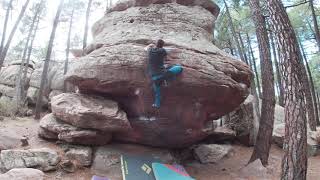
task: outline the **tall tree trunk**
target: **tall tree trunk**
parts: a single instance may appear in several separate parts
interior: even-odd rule
[[[85,28],[83,40],[83,50],[87,45],[87,41],[88,31],[88,27],[89,29],[88,23],[90,15],[91,5],[93,0],[89,0],[88,3],[87,9],[86,12],[86,19]]]
[[[31,0],[26,0],[26,1],[22,8],[18,17],[10,34],[5,46],[2,51],[0,57],[0,72],[1,70],[1,69],[3,65],[3,63],[7,54],[7,52],[8,50],[14,35],[23,16],[30,1]]]
[[[307,158],[307,132],[305,110],[304,92],[301,75],[301,57],[295,33],[285,9],[281,1],[282,0],[268,0],[268,8],[271,20],[271,25],[275,32],[276,39],[279,46],[281,57],[279,61],[281,66],[281,70],[283,73],[282,79],[284,84],[285,92],[285,125],[284,152],[284,156],[282,162],[282,167],[281,180],[306,180],[307,166],[308,159]]]
[[[312,14],[312,16],[314,27],[314,31],[316,40],[318,47],[319,53],[320,51],[320,33],[318,24],[317,19],[315,12],[313,1],[314,0],[310,0],[309,2]]]
[[[319,119],[318,106],[315,90],[314,83],[312,75],[307,58],[304,48],[301,42],[301,40],[302,39],[298,38],[299,46],[300,46],[303,57],[304,60],[306,65],[307,71],[309,77],[309,81],[311,86],[310,90],[311,90],[313,102],[314,107],[314,111],[315,115],[316,125],[320,125]],[[315,128],[312,129],[315,130],[316,130],[316,126]]]
[[[247,35],[247,39],[248,43],[251,56],[252,60],[252,62],[254,70],[255,76],[257,83],[259,97],[262,97],[261,90],[260,82],[257,68],[254,54],[252,47],[250,38],[248,34]]]
[[[72,12],[70,18],[69,28],[68,35],[67,43],[66,56],[65,64],[64,69],[64,76],[67,73],[69,60],[70,46],[71,33],[73,22],[74,9],[73,7]]]
[[[16,80],[16,93],[15,97],[17,112],[15,113],[19,113],[19,111],[22,107],[24,103],[23,100],[23,90],[26,88],[22,88],[25,86],[25,81],[23,81],[22,76],[23,67],[26,66],[27,66],[28,69],[28,65],[25,64],[27,53],[28,48],[29,44],[34,28],[36,21],[38,17],[39,10],[38,8],[36,12],[34,15],[32,20],[32,24],[30,26],[27,38],[23,52],[23,54],[19,70],[18,76]]]
[[[279,92],[279,104],[280,106],[284,106],[284,91],[282,82],[281,78],[281,74],[279,68],[278,58],[275,44],[273,34],[273,32],[270,32],[270,38],[272,50],[275,64],[277,79],[278,86]]]
[[[275,97],[274,84],[273,70],[270,50],[270,46],[268,36],[265,19],[261,11],[260,6],[258,0],[249,0],[250,10],[251,8],[253,20],[256,28],[256,33],[259,47],[262,82],[262,99],[261,116],[258,134],[255,146],[251,157],[249,162],[252,162],[259,158],[265,167],[268,163],[269,153],[271,145],[272,136],[274,120]]]
[[[244,56],[244,60],[246,64],[249,64],[247,54],[246,53],[244,44],[242,38],[240,31],[238,34],[240,43],[240,47],[243,55]]]
[[[7,26],[10,13],[11,7],[12,9],[12,4],[13,0],[10,0],[8,4],[8,6],[6,12],[5,19],[2,31],[3,31],[2,34],[1,42],[0,47],[0,56],[2,53],[3,47],[5,42],[6,36]]]
[[[245,62],[245,59],[242,51],[241,48],[237,35],[236,31],[235,30],[231,15],[229,9],[228,4],[227,6],[226,0],[224,0],[225,8],[226,6],[226,11],[228,18],[229,24],[232,34],[233,37],[235,42],[236,42],[236,44],[240,57],[241,60]]]
[[[44,87],[47,82],[47,76],[49,65],[50,60],[53,47],[53,43],[55,38],[56,29],[58,25],[59,21],[59,19],[63,6],[63,4],[64,0],[60,0],[60,3],[56,13],[51,33],[49,42],[46,56],[42,74],[41,78],[41,82],[39,91],[36,104],[35,115],[35,119],[40,119],[40,116],[42,104],[42,99]]]

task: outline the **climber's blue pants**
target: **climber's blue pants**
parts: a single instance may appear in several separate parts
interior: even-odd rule
[[[154,102],[154,106],[158,108],[160,108],[161,100],[161,85],[164,80],[172,80],[178,75],[182,73],[183,69],[180,65],[174,65],[170,67],[162,74],[154,76],[152,76],[153,83],[154,97],[155,98]]]

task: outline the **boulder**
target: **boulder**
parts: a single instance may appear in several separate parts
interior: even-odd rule
[[[30,106],[31,105],[36,105],[36,102],[38,97],[39,89],[34,87],[29,87],[27,91],[27,100]],[[45,96],[43,96],[42,99],[42,104],[43,106],[47,106],[48,104],[48,98]]]
[[[104,145],[109,143],[112,137],[110,133],[102,132],[94,130],[84,129],[78,128],[71,125],[65,123],[58,119],[53,116],[53,114],[48,114],[41,119],[38,133],[40,137],[42,137],[48,139],[60,140],[74,144],[89,145]]]
[[[120,0],[119,2],[112,7],[108,9],[107,8],[107,13],[109,13],[115,11],[123,11],[128,9],[128,8],[140,6],[148,6],[152,4],[157,4],[172,3],[176,3],[187,6],[201,6],[201,7],[206,9],[210,12],[216,17],[219,15],[220,10],[219,8],[213,1],[209,0]]]
[[[22,145],[22,141],[23,137],[18,136],[14,133],[6,131],[1,131],[0,129],[0,151],[3,150],[12,149],[20,147]]]
[[[86,166],[90,166],[92,162],[92,148],[90,147],[79,146],[75,147],[75,146],[71,148],[65,154],[68,159],[74,162],[76,165],[81,167]]]
[[[16,168],[34,168],[39,169],[43,171],[46,171],[55,170],[58,163],[59,163],[60,159],[60,158],[57,152],[53,150],[46,148],[41,148],[41,149],[19,150],[2,150],[0,154],[1,160],[5,169],[10,170]]]
[[[257,108],[254,106],[256,106],[254,98],[251,94],[239,107],[228,116],[230,118],[225,118],[225,126],[235,131],[238,140],[243,144],[250,146],[254,145],[258,129],[258,124],[259,120],[254,108]]]
[[[19,65],[23,62],[20,60],[14,60],[16,61],[12,61],[6,64],[8,65],[6,66],[11,65]],[[28,66],[29,66],[29,68],[35,69],[35,67],[36,65],[34,61],[30,60]],[[23,63],[24,66],[28,65],[26,64],[28,63],[27,62]]]
[[[13,87],[16,85],[16,80],[19,73],[19,70],[20,66],[18,65],[12,65],[8,66],[2,67],[0,74],[0,84],[1,84]],[[31,73],[32,75],[33,70],[32,68],[28,68],[27,76],[27,80],[26,82],[28,83],[30,79]],[[25,84],[26,87],[29,84]]]
[[[15,87],[14,89],[13,87],[1,84],[0,85],[0,94],[3,95],[10,97],[14,97],[16,93]]]
[[[259,158],[253,162],[249,164],[240,170],[240,175],[247,178],[252,179],[258,178],[256,179],[272,179],[269,176],[267,168],[263,166]],[[256,178],[253,178],[254,177]]]
[[[53,114],[58,118],[65,122],[77,127],[82,128],[92,129],[111,132],[125,131],[130,128],[130,124],[127,118],[126,113],[119,108],[118,103],[101,97],[92,96],[77,94],[72,94],[66,93],[53,97],[51,101],[51,106]]]
[[[70,68],[66,76],[66,81],[78,87],[81,94],[96,94],[117,101],[122,109],[126,112],[132,128],[125,132],[114,132],[114,139],[121,141],[138,143],[162,147],[184,147],[201,140],[208,136],[207,132],[203,131],[207,122],[222,116],[238,107],[248,96],[252,73],[249,67],[240,61],[232,58],[212,44],[212,26],[216,17],[202,6],[182,5],[175,3],[167,3],[167,1],[157,4],[150,0],[146,0],[146,6],[135,7],[136,4],[122,11],[115,11],[108,13],[93,26],[94,44],[103,44],[101,48],[96,49],[86,56],[79,58]],[[153,91],[147,71],[147,54],[143,48],[148,44],[159,38],[163,38],[168,46],[178,48],[182,52],[175,57],[171,57],[169,64],[180,64],[185,70],[175,81],[171,82],[169,88],[162,88],[162,105],[160,109],[152,109],[153,97]]]
[[[11,170],[4,174],[0,174],[0,179],[3,180],[43,180],[45,175],[43,172],[37,169],[27,168],[14,168],[16,169],[11,169]]]
[[[49,97],[49,101],[51,101],[51,99],[55,96],[59,95],[63,93],[63,91],[57,90],[52,90],[50,93],[48,99]]]
[[[217,163],[221,160],[231,152],[232,148],[230,145],[222,145],[214,144],[210,144],[208,145],[201,145],[194,149],[194,152],[197,158],[198,159],[199,159],[201,163]]]
[[[228,141],[234,141],[236,138],[236,132],[233,130],[229,128],[225,127],[221,126],[223,127],[218,127],[214,129],[206,139],[209,143],[220,143]]]

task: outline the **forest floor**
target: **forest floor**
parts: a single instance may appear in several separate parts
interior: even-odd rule
[[[252,152],[253,148],[240,145],[232,145],[233,149],[232,153],[218,163],[214,164],[202,164],[195,162],[185,164],[185,166],[190,175],[199,180],[274,180],[280,179],[282,150],[274,145],[272,146],[267,173],[262,173],[258,170],[254,168],[243,174],[242,168],[244,168]],[[63,153],[62,148],[53,142],[49,142],[38,137],[37,135],[38,121],[30,118],[26,118],[8,119],[7,117],[4,121],[0,121],[0,132],[5,133],[5,132],[14,133],[19,136],[27,136],[29,139],[29,146],[25,148],[40,148],[47,147],[58,151],[59,153]],[[47,173],[46,179],[51,180],[90,180],[93,174],[90,168],[78,169],[75,173],[67,173],[62,170],[58,170],[53,172]],[[318,180],[320,176],[319,166],[320,168],[320,156],[309,158],[308,175],[308,180]],[[118,171],[116,172],[111,172],[109,176],[112,180],[120,180],[121,175],[111,173],[119,173]]]

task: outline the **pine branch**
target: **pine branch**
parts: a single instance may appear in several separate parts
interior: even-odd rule
[[[290,8],[302,5],[310,2],[311,1],[306,1],[302,2],[288,6],[285,6],[286,10],[288,8]]]

